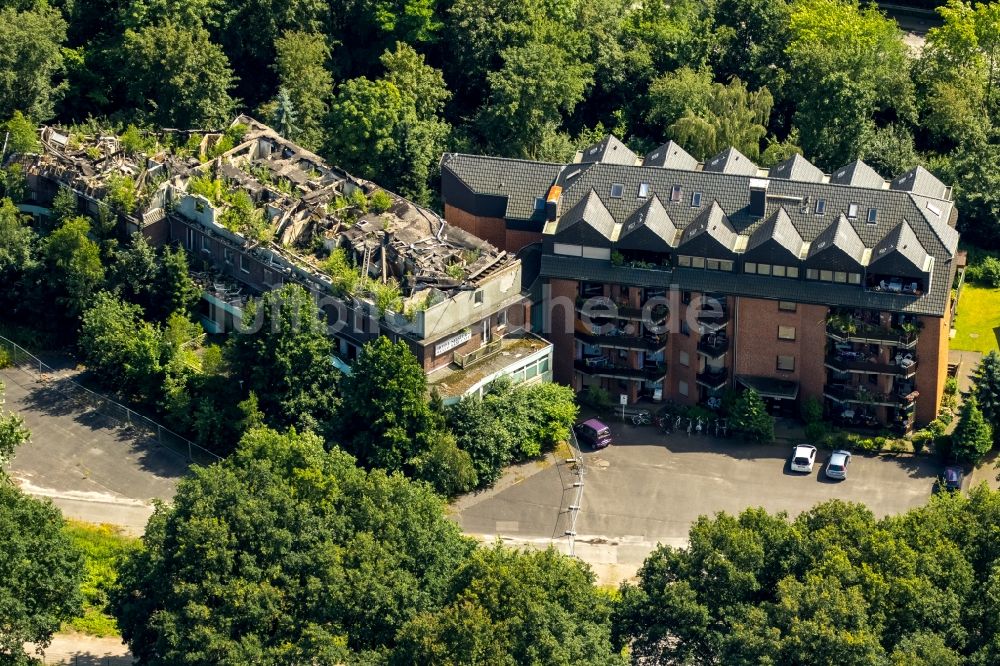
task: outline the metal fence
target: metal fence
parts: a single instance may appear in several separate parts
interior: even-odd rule
[[[58,378],[56,370],[9,339],[0,335],[0,346],[10,357],[10,365],[37,377],[42,382],[47,384],[83,409],[97,412],[114,420],[123,426],[147,433],[166,449],[184,457],[188,462],[206,465],[222,460],[219,456],[170,430],[145,416],[130,409],[67,378]]]

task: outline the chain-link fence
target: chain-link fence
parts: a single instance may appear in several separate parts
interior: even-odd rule
[[[140,433],[146,433],[167,449],[184,457],[189,462],[205,465],[220,461],[220,457],[148,418],[67,378],[57,378],[57,371],[9,339],[0,335],[0,348],[9,358],[9,365],[26,372],[55,389],[82,409],[92,411],[113,419],[124,427],[134,429]]]

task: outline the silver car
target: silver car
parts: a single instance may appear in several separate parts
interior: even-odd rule
[[[847,469],[852,456],[850,452],[843,450],[835,450],[831,455],[827,464],[825,473],[828,478],[842,480],[847,478]]]
[[[794,448],[790,464],[790,469],[795,472],[803,472],[808,473],[812,472],[817,452],[816,447],[806,444],[800,444]]]

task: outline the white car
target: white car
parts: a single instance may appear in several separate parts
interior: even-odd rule
[[[817,452],[816,446],[801,444],[794,448],[791,459],[790,469],[795,472],[803,472],[807,473],[812,472]]]
[[[842,480],[847,478],[847,468],[851,458],[851,453],[844,450],[835,450],[831,455],[826,468],[826,475],[828,478]]]

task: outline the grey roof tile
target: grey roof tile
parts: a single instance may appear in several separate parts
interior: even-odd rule
[[[898,272],[902,275],[913,275],[913,272],[903,272],[899,270],[900,264],[919,274],[924,273],[927,262],[928,254],[919,241],[908,223],[903,221],[873,248],[868,268],[876,272],[891,273]]]
[[[768,174],[770,178],[779,178],[798,181],[809,182],[822,182],[824,179],[824,173],[799,154],[794,155],[774,166],[769,170]]]
[[[855,161],[841,167],[831,174],[830,183],[834,184],[879,189],[883,189],[887,181],[871,167],[861,160],[855,160]]]
[[[855,228],[848,220],[845,215],[841,215],[813,240],[809,248],[807,259],[812,259],[821,254],[835,250],[839,250],[856,263],[859,267],[863,266],[863,260],[866,247]]]
[[[643,162],[643,166],[647,166],[689,170],[695,170],[698,165],[698,160],[693,157],[675,142],[671,140],[655,149],[645,156]]]
[[[735,250],[737,235],[728,220],[725,213],[715,200],[711,205],[700,213],[683,231],[677,249],[690,251],[693,246],[704,237],[710,238],[724,249],[731,252]]]
[[[934,198],[945,198],[948,188],[939,180],[922,166],[918,166],[895,178],[890,185],[891,189],[907,191]]]
[[[748,239],[746,251],[748,253],[767,242],[772,240],[798,260],[803,246],[802,238],[792,223],[790,218],[784,207],[780,207],[759,226]]]
[[[569,210],[593,190],[602,194],[604,205],[615,220],[624,223],[650,200],[634,197],[640,183],[649,183],[649,197],[657,197],[676,229],[686,229],[705,209],[690,206],[692,192],[701,192],[704,202],[715,201],[725,213],[732,228],[740,235],[751,235],[781,207],[804,242],[811,243],[854,203],[858,205],[859,217],[849,221],[864,247],[873,248],[905,219],[922,246],[934,259],[934,274],[929,292],[919,298],[919,311],[943,315],[947,307],[958,234],[949,223],[953,218],[954,205],[952,201],[899,190],[839,184],[773,179],[769,181],[767,211],[764,219],[751,215],[748,208],[750,175],[647,166],[628,166],[604,163],[568,165],[560,172],[560,165],[539,165],[537,169],[529,162],[481,156],[464,156],[460,176],[467,171],[472,172],[471,179],[483,179],[491,186],[487,193],[496,193],[494,182],[501,179],[495,174],[502,170],[502,179],[511,182],[516,178],[525,181],[513,191],[530,190],[543,197],[554,180],[563,186],[561,210]],[[856,286],[841,286],[829,293],[821,282],[798,284],[798,290],[814,290],[832,297],[853,289],[865,292]],[[609,197],[611,183],[622,183],[626,196],[614,200]],[[877,223],[867,225],[864,213],[870,206],[878,209]],[[825,203],[825,214],[815,214],[815,202],[821,198]],[[479,162],[512,164],[503,168],[472,165]],[[673,186],[681,189],[680,201],[670,201]],[[866,168],[855,163],[855,181],[862,177]],[[525,207],[533,206],[533,196],[524,195]],[[887,307],[904,302],[888,296]],[[844,302],[862,307],[860,297]]]
[[[658,197],[653,196],[647,203],[637,209],[625,222],[620,233],[617,245],[623,249],[658,251],[669,251],[676,235],[677,229]]]
[[[591,190],[589,194],[578,202],[572,209],[561,215],[556,230],[556,234],[561,234],[571,227],[582,224],[587,225],[608,240],[612,240],[614,229],[616,224],[615,220],[595,191]]]
[[[535,216],[535,202],[538,197],[545,197],[549,188],[565,165],[559,164],[508,159],[499,160],[477,156],[458,154],[446,154],[442,160],[442,167],[450,170],[476,193],[498,195],[507,197],[506,217],[511,219],[530,220]]]
[[[640,158],[613,134],[610,134],[601,141],[586,148],[581,152],[579,162],[584,163],[607,163],[627,165],[635,165],[641,162]]]
[[[703,167],[703,171],[752,176],[757,175],[758,167],[737,149],[729,147],[707,161]]]

